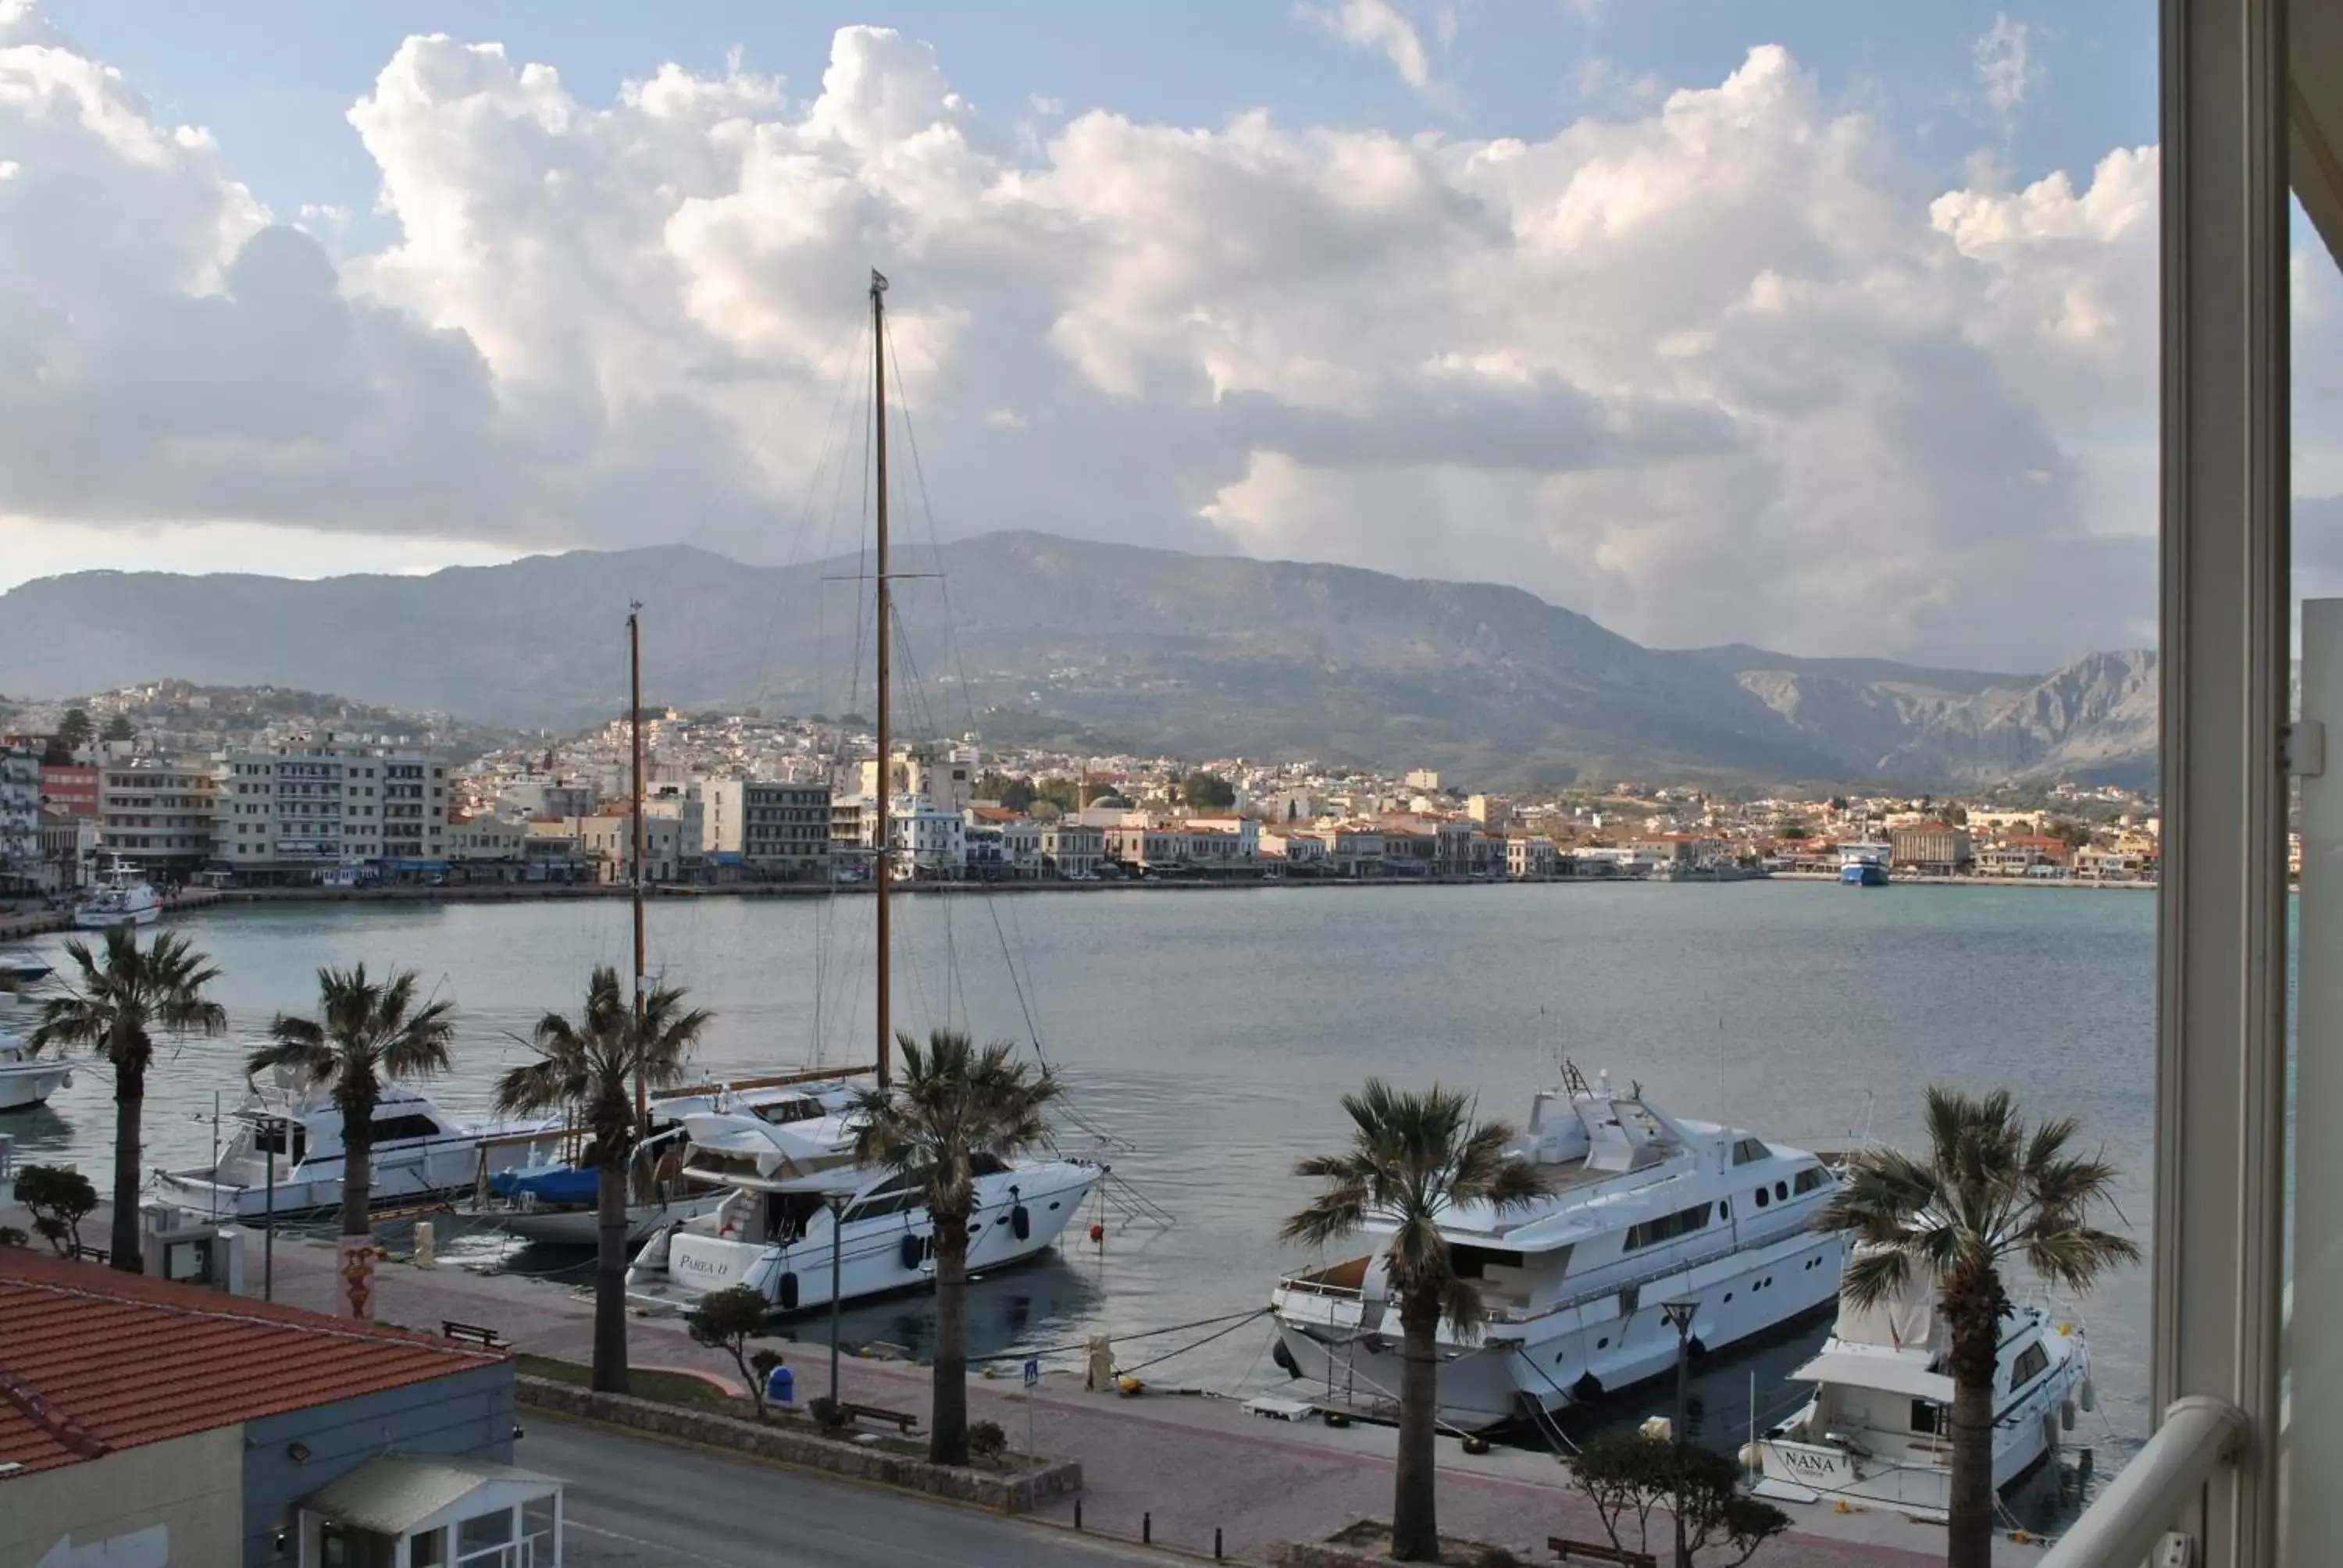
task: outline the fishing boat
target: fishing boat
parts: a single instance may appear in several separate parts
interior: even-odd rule
[[[930,1284],[933,1277],[932,1223],[911,1177],[857,1163],[853,1151],[858,1121],[850,1099],[809,1091],[794,1101],[770,1105],[734,1104],[683,1116],[689,1148],[682,1179],[723,1194],[712,1211],[658,1231],[639,1252],[627,1276],[629,1302],[651,1312],[684,1312],[709,1292],[745,1285],[760,1292],[778,1315]],[[888,1087],[892,1043],[891,860],[886,828],[890,790],[884,781],[891,751],[890,646],[893,619],[887,450],[885,277],[873,271],[870,285],[875,458],[875,754],[880,759],[880,851],[872,856],[877,1088]],[[1060,1157],[1003,1161],[980,1155],[973,1169],[976,1195],[969,1224],[968,1265],[972,1273],[1034,1258],[1054,1243],[1102,1177],[1099,1166]]]
[[[1843,886],[1880,887],[1889,885],[1890,847],[1883,844],[1861,843],[1842,846],[1839,879]]]
[[[24,1109],[45,1103],[53,1094],[73,1082],[73,1066],[57,1056],[38,1051],[24,1039],[12,1034],[0,1033],[0,1112]]]
[[[156,1196],[176,1209],[244,1221],[290,1217],[339,1208],[346,1168],[341,1114],[330,1090],[295,1070],[281,1070],[273,1084],[253,1086],[243,1103],[222,1119],[226,1141],[212,1165],[156,1172],[152,1184]],[[495,1170],[526,1162],[532,1139],[549,1145],[564,1131],[558,1119],[479,1125],[448,1114],[416,1089],[395,1083],[385,1086],[373,1115],[369,1170],[371,1202],[377,1207],[430,1200],[472,1189],[486,1143],[494,1147]]]
[[[138,926],[152,924],[161,917],[162,900],[156,890],[131,863],[118,857],[111,861],[99,886],[74,911],[74,925],[82,930],[103,930],[125,923]]]
[[[1946,1369],[1949,1342],[1946,1324],[1925,1282],[1919,1282],[1868,1309],[1843,1301],[1833,1335],[1793,1379],[1814,1385],[1814,1397],[1786,1422],[1765,1433],[1742,1457],[1763,1473],[1759,1494],[1782,1501],[1885,1506],[1922,1519],[1943,1520],[1948,1513],[1951,1484],[1949,1421],[1955,1386]],[[2072,1429],[2077,1411],[2096,1407],[2083,1325],[2034,1303],[2009,1308],[2002,1320],[1993,1400],[1992,1475],[1996,1491],[2009,1489],[2055,1451],[2062,1431]]]
[[[1563,1089],[1539,1092],[1508,1157],[1546,1168],[1550,1192],[1524,1208],[1457,1205],[1439,1223],[1457,1274],[1480,1285],[1487,1321],[1469,1330],[1444,1321],[1438,1331],[1440,1417],[1450,1425],[1474,1431],[1593,1401],[1674,1366],[1679,1337],[1664,1307],[1689,1301],[1694,1350],[1713,1352],[1819,1310],[1835,1296],[1845,1253],[1845,1238],[1815,1226],[1839,1178],[1818,1156],[1734,1127],[1673,1116],[1637,1086],[1617,1092],[1604,1073],[1591,1085],[1566,1062]],[[1380,1217],[1365,1225],[1370,1251],[1281,1279],[1270,1302],[1280,1338],[1273,1358],[1320,1402],[1372,1415],[1395,1413],[1402,1372],[1401,1332],[1383,1264],[1393,1224]]]

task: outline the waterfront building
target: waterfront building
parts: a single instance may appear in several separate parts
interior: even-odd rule
[[[581,817],[593,815],[599,809],[600,791],[595,785],[582,782],[564,782],[543,777],[526,777],[500,784],[495,799],[498,814],[522,819],[544,817]]]
[[[957,814],[970,804],[975,769],[969,751],[937,759],[918,749],[897,750],[891,771],[891,792],[898,797],[918,797],[930,802],[937,810]],[[858,789],[862,796],[876,796],[880,791],[879,765],[875,759],[865,759],[859,763]]]
[[[435,875],[447,869],[448,802],[447,764],[444,757],[422,751],[323,743],[261,750],[228,750],[214,763],[214,819],[209,855],[249,881],[300,881],[361,867],[393,875]]]
[[[832,796],[830,813],[831,850],[834,855],[849,850],[870,851],[875,848],[876,817],[873,799],[866,795]]]
[[[1966,870],[1974,854],[1968,829],[1932,819],[1892,829],[1890,836],[1891,863],[1895,868],[1928,875],[1955,875]]]
[[[1561,857],[1554,839],[1543,835],[1517,835],[1505,839],[1505,873],[1510,879],[1528,880],[1548,879],[1555,876],[1561,864]]]
[[[40,890],[46,892],[72,892],[92,883],[97,840],[97,824],[95,818],[81,818],[44,807],[41,811],[40,825],[41,855]]]
[[[607,884],[629,884],[634,880],[635,819],[630,810],[599,812],[591,816],[532,819],[529,824],[530,838],[565,843],[595,880]],[[643,820],[643,880],[651,884],[676,880],[681,874],[682,830],[679,818],[646,812]]]
[[[101,856],[126,860],[144,875],[184,878],[201,869],[215,852],[219,778],[209,758],[109,757],[101,766],[98,847]]]
[[[1262,831],[1259,840],[1259,851],[1265,859],[1282,863],[1288,869],[1312,872],[1323,866],[1328,855],[1328,844],[1325,836],[1310,830],[1272,827]]]
[[[446,856],[452,869],[459,869],[469,881],[509,881],[522,879],[528,861],[528,833],[526,825],[487,815],[467,818],[452,818],[447,825]]]
[[[42,799],[40,754],[29,749],[0,749],[0,888],[29,892],[40,890],[44,879],[41,833]]]
[[[838,816],[828,783],[801,783],[746,779],[719,779],[705,785],[702,846],[709,855],[739,855],[744,864],[762,873],[793,879],[827,875]],[[854,818],[859,836],[860,809]]]
[[[1063,879],[1088,879],[1096,876],[1104,855],[1104,829],[1073,821],[1061,820],[1040,825],[1041,867],[1047,873]]]
[[[947,809],[935,801],[917,795],[896,799],[890,815],[890,849],[894,871],[904,877],[958,880],[968,866],[967,825],[960,808]]]
[[[99,817],[99,769],[94,764],[73,763],[62,764],[42,763],[40,787],[45,806],[93,822]]]

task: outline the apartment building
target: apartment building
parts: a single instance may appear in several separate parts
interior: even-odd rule
[[[41,769],[41,790],[48,809],[95,822],[99,815],[100,770],[95,764],[42,764]]]
[[[1043,870],[1061,879],[1086,879],[1096,875],[1104,854],[1104,830],[1097,827],[1064,820],[1040,824],[1040,850]]]
[[[1921,874],[1951,875],[1966,869],[1973,857],[1969,830],[1934,820],[1895,829],[1890,837],[1892,862],[1896,869],[1907,869]]]
[[[827,875],[837,818],[830,787],[826,784],[726,779],[707,784],[703,789],[702,844],[706,854],[739,855],[746,864],[767,874],[794,878]],[[859,835],[860,818],[858,808],[851,820]]]
[[[935,801],[916,796],[897,800],[890,814],[890,845],[895,875],[956,880],[967,869],[967,826],[961,809],[947,809]]]
[[[183,878],[201,869],[215,852],[220,780],[214,761],[202,758],[108,758],[100,769],[98,849],[102,857],[122,859],[147,875]]]
[[[1506,875],[1513,879],[1545,879],[1556,876],[1563,862],[1554,840],[1545,836],[1512,836],[1504,841]]]
[[[41,829],[42,800],[40,754],[28,749],[0,749],[0,887],[27,891],[37,890],[43,879]]]
[[[956,814],[965,809],[970,801],[975,766],[969,752],[960,751],[948,758],[933,758],[911,749],[895,752],[891,772],[891,792],[898,797],[911,796],[930,801],[936,809]],[[874,798],[879,792],[879,764],[875,759],[865,759],[859,764],[858,785],[860,794]]]
[[[371,866],[392,874],[444,871],[447,856],[448,769],[445,758],[425,752],[328,745],[229,752],[216,763],[214,857],[249,881],[303,880],[346,864]]]

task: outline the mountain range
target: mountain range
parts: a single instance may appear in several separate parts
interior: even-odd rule
[[[898,555],[896,665],[904,731],[1198,757],[1305,758],[1383,769],[1429,766],[1475,787],[1537,787],[1612,778],[1820,784],[1876,780],[1937,789],[2028,778],[2145,783],[2155,765],[2155,655],[2142,651],[2096,654],[2044,677],[1930,668],[1876,659],[1803,658],[1742,646],[1681,651],[1650,649],[1519,589],[1491,584],[1410,579],[1348,567],[1205,556],[1008,531]],[[305,581],[251,575],[85,572],[34,580],[0,596],[0,690],[48,698],[172,677],[209,684],[300,686],[503,724],[568,729],[625,709],[627,605],[642,601],[646,703],[806,712],[870,709],[869,564],[853,557],[784,567],[752,567],[685,545],[579,552],[411,577],[363,575]]]

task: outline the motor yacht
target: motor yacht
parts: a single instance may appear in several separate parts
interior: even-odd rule
[[[39,1105],[73,1081],[73,1065],[55,1055],[36,1051],[23,1037],[0,1032],[0,1112]]]
[[[102,883],[74,911],[74,925],[81,930],[105,930],[122,923],[141,926],[155,923],[162,913],[162,900],[155,888],[130,863],[116,857],[108,867]]]
[[[1694,1353],[1715,1351],[1815,1311],[1835,1296],[1845,1253],[1845,1240],[1815,1225],[1840,1178],[1816,1155],[1735,1128],[1670,1115],[1638,1087],[1614,1092],[1605,1073],[1593,1085],[1566,1065],[1564,1088],[1539,1093],[1509,1156],[1547,1169],[1550,1192],[1524,1208],[1460,1205],[1440,1218],[1455,1271],[1481,1287],[1486,1322],[1468,1331],[1444,1321],[1438,1331],[1440,1418],[1470,1431],[1587,1402],[1674,1367],[1679,1342],[1663,1303],[1694,1302],[1690,1337]],[[1280,1336],[1274,1358],[1319,1403],[1373,1414],[1395,1413],[1402,1372],[1401,1329],[1383,1264],[1393,1223],[1380,1217],[1366,1224],[1370,1251],[1280,1280],[1270,1303]]]

